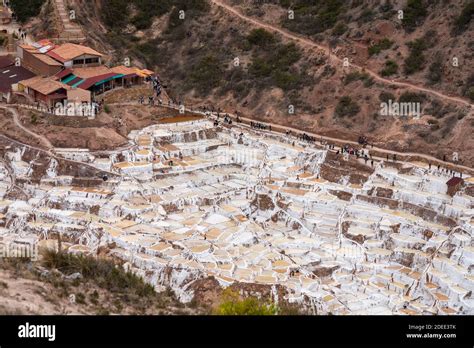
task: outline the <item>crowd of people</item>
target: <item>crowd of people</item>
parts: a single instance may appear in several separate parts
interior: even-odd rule
[[[263,124],[264,123],[255,122],[251,121],[250,124],[251,128],[256,129],[263,130],[267,130],[271,131],[272,130],[271,125]]]
[[[298,137],[300,140],[305,141],[310,143],[314,143],[316,140],[316,138],[305,133],[301,133],[303,134],[299,134]]]
[[[154,95],[148,96],[147,102],[148,100],[148,105],[152,106],[157,105],[163,105],[163,100],[159,97],[162,93],[162,86],[158,77],[156,76],[146,77],[146,82],[149,82],[152,86],[153,90],[153,94]],[[144,105],[146,100],[146,96],[140,95],[138,99],[139,104]],[[171,106],[173,101],[172,101],[170,97],[168,104]]]
[[[156,76],[151,76],[146,79],[147,82],[151,82],[153,89],[153,90],[156,95],[156,97],[158,97],[160,96],[162,92],[162,87],[159,78]]]

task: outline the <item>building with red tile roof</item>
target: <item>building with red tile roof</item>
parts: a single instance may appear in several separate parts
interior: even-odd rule
[[[71,43],[56,45],[48,40],[42,40],[31,45],[18,45],[18,56],[24,65],[43,78],[33,81],[25,81],[22,85],[35,100],[50,106],[55,103],[58,99],[67,98],[67,91],[73,89],[81,89],[88,92],[92,98],[106,91],[119,87],[126,87],[141,84],[154,73],[149,70],[123,66],[118,66],[110,68],[102,64],[102,54],[89,47]],[[49,90],[57,87],[60,92]]]

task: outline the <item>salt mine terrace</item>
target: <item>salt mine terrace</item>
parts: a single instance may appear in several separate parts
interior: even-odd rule
[[[129,148],[98,154],[83,149],[63,149],[56,158],[31,147],[14,144],[4,149],[0,169],[0,243],[37,244],[41,247],[55,248],[60,234],[63,247],[74,253],[95,254],[99,247],[107,249],[110,255],[125,261],[125,266],[141,275],[159,291],[170,285],[182,302],[191,301],[193,294],[193,280],[213,276],[223,287],[235,283],[252,283],[284,287],[288,301],[308,304],[315,313],[354,314],[474,314],[472,292],[474,288],[472,235],[474,231],[474,179],[464,172],[463,183],[454,194],[448,195],[447,183],[451,176],[425,164],[384,161],[382,155],[372,163],[350,156],[346,157],[319,143],[313,144],[276,133],[257,131],[241,125],[214,125],[213,120],[192,118],[157,124],[129,133]]]

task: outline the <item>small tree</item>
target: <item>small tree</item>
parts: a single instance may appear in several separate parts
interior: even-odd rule
[[[277,306],[273,303],[268,301],[264,301],[260,300],[255,297],[250,297],[243,299],[240,297],[238,293],[229,288],[224,290],[222,296],[222,300],[220,304],[216,309],[214,313],[218,315],[277,315],[279,310]]]

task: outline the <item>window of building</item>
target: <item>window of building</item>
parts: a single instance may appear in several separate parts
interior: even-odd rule
[[[85,63],[88,64],[98,63],[99,62],[99,58],[95,57],[97,58],[89,58],[85,59]]]

